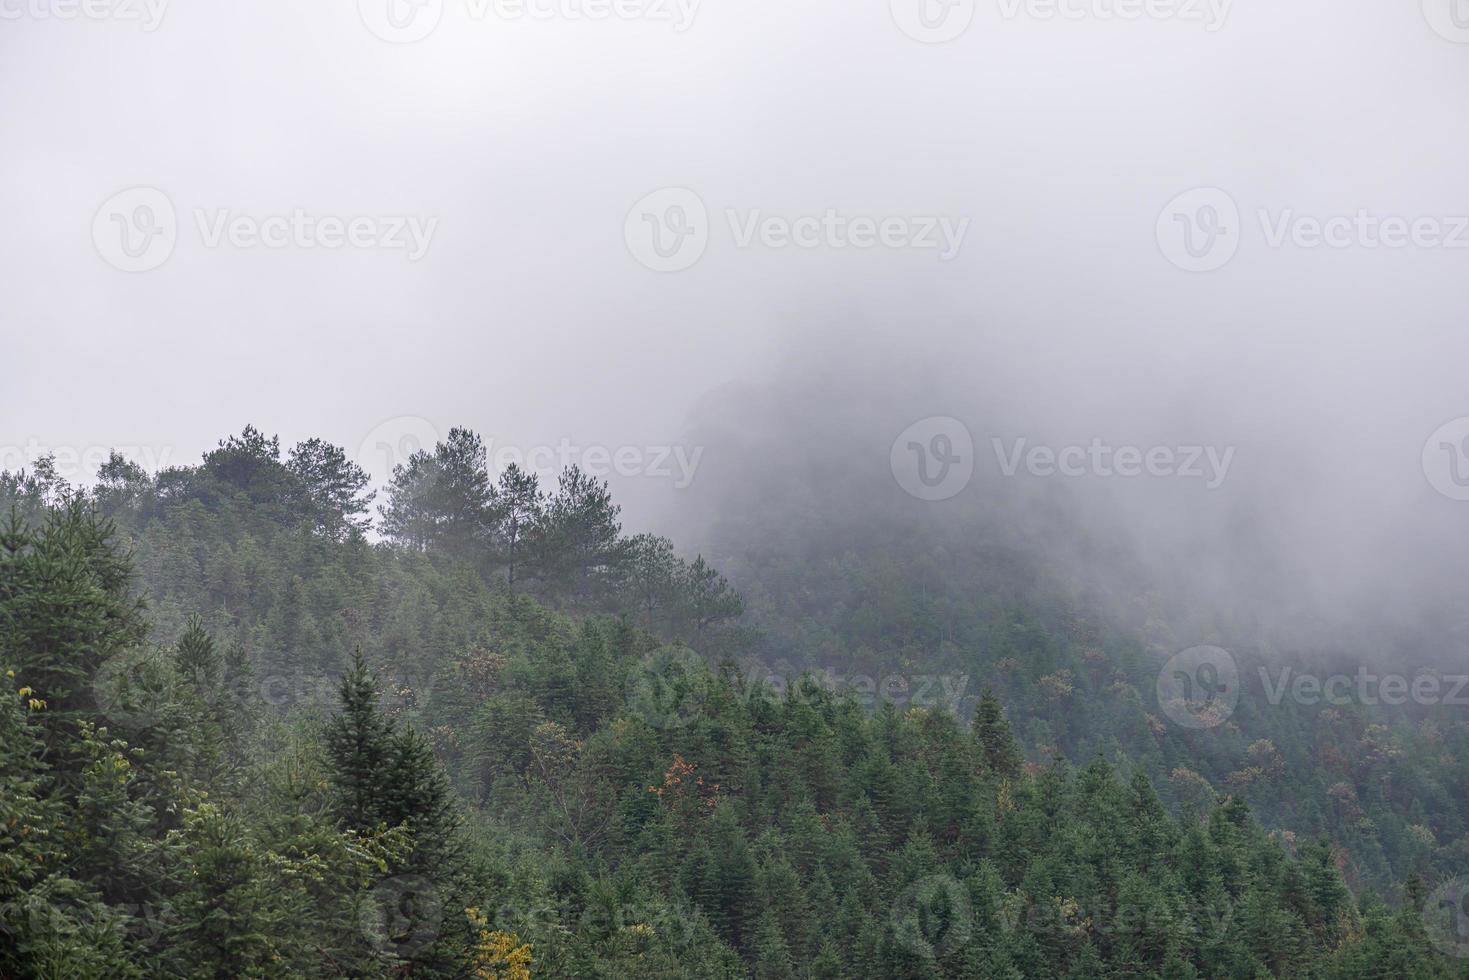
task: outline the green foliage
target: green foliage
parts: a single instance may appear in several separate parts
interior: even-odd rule
[[[1399,904],[1348,890],[1339,827],[1384,818],[1351,840],[1435,860],[1459,824],[1445,799],[1402,795],[1425,782],[1402,760],[1405,744],[1459,745],[1453,728],[1413,734],[1359,717],[1320,720],[1364,751],[1360,772],[1321,762],[1342,789],[1321,792],[1318,812],[1269,785],[1291,771],[1301,745],[1258,729],[1206,742],[1156,734],[1135,696],[1150,669],[1134,647],[991,591],[937,605],[914,594],[936,582],[925,570],[850,566],[851,595],[820,610],[821,576],[772,574],[754,606],[771,622],[772,603],[802,619],[797,649],[844,649],[854,665],[882,650],[930,670],[967,666],[993,688],[972,704],[866,706],[805,676],[774,684],[719,657],[747,652],[742,599],[702,557],[686,562],[660,537],[624,538],[606,485],[571,469],[548,497],[519,469],[490,477],[479,437],[463,429],[401,466],[384,504],[386,543],[366,540],[366,482],[340,450],[313,439],[282,456],[278,442],[249,427],[193,466],[150,476],[114,457],[84,495],[38,473],[0,481],[17,506],[0,537],[0,839],[0,977],[460,977],[528,946],[533,976],[751,978],[1455,977],[1465,974],[1425,930],[1426,885],[1411,879]],[[1300,840],[1257,823],[1261,803],[1272,815],[1299,809]],[[1398,815],[1423,829],[1384,840]],[[1229,780],[1246,761],[1260,776]]]

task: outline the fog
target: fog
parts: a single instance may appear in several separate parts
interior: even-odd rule
[[[842,512],[1001,524],[1062,574],[1158,586],[1204,608],[1248,606],[1279,630],[1301,623],[1399,655],[1469,650],[1459,628],[1469,504],[1454,498],[1450,450],[1469,430],[1434,431],[1469,412],[1464,383],[1469,197],[1464,191],[1469,37],[1444,3],[1154,4],[1164,15],[1121,18],[1112,4],[981,4],[964,32],[938,45],[906,3],[631,3],[598,20],[582,4],[535,5],[541,16],[447,0],[432,31],[408,44],[377,4],[96,4],[79,11],[57,0],[0,0],[1,319],[7,330],[0,438],[9,466],[23,453],[121,446],[162,465],[186,463],[248,422],[289,442],[316,434],[362,453],[468,424],[500,447],[633,447],[645,472],[611,473],[629,527],[674,532],[686,547],[722,548],[718,524],[771,503],[840,501]],[[1232,447],[1220,479],[1003,474],[1000,456],[1025,446]],[[931,416],[960,420],[973,438],[974,478],[944,502],[903,494],[889,457],[900,432]],[[162,193],[174,213],[172,249],[130,257],[116,236],[150,230],[132,188]],[[650,463],[672,445],[703,452],[687,481]],[[334,244],[324,223],[369,219],[360,240]]]

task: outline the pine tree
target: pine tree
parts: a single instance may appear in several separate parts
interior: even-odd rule
[[[778,922],[772,913],[767,912],[761,917],[754,939],[754,975],[757,980],[795,980],[796,975],[790,951]]]
[[[691,623],[695,633],[702,633],[711,626],[723,621],[738,618],[744,611],[743,599],[729,585],[726,579],[707,563],[702,556],[697,556],[693,562],[682,569],[678,579],[684,617]]]
[[[547,504],[536,541],[537,576],[552,595],[564,598],[587,600],[600,597],[620,576],[627,558],[626,549],[620,539],[619,506],[613,503],[605,481],[597,481],[573,465],[561,474],[557,490]]]
[[[378,812],[383,822],[390,826],[406,824],[411,831],[414,849],[410,862],[412,870],[447,880],[463,872],[462,855],[457,835],[460,817],[448,779],[429,745],[410,724],[391,736],[387,769],[379,775],[382,805]]]
[[[0,525],[0,650],[5,650],[21,682],[44,692],[50,706],[43,721],[48,732],[58,733],[80,718],[97,719],[94,682],[104,666],[125,665],[125,655],[143,641],[147,630],[142,603],[131,595],[131,561],[116,538],[116,526],[80,499],[47,512],[39,529],[27,528],[15,510]]]
[[[518,577],[524,577],[524,567],[531,556],[527,554],[540,532],[544,515],[545,499],[536,474],[524,470],[512,462],[501,474],[496,486],[497,512],[497,562],[506,568],[508,587],[514,591]]]
[[[973,734],[980,747],[986,770],[1005,779],[1012,779],[1019,774],[1023,759],[1009,723],[998,701],[990,691],[985,690],[977,707],[972,726]]]
[[[840,980],[845,975],[843,964],[835,946],[830,940],[825,940],[816,956],[812,961],[808,971],[809,980]]]
[[[178,667],[185,677],[204,692],[212,692],[220,681],[222,665],[212,637],[205,628],[201,618],[195,613],[189,619],[175,646],[175,656]]]
[[[297,481],[302,498],[301,506],[317,532],[335,540],[340,540],[349,534],[365,532],[371,524],[367,514],[376,494],[368,489],[371,479],[362,467],[349,459],[343,449],[318,438],[313,438],[299,444],[290,451],[285,467]]]
[[[341,711],[328,724],[325,736],[326,747],[333,766],[333,779],[338,791],[338,811],[346,826],[369,831],[379,823],[386,807],[384,780],[394,757],[394,724],[379,711],[377,686],[358,648],[354,654],[352,664],[340,685]]]
[[[188,814],[178,837],[178,850],[185,867],[180,877],[183,886],[170,904],[176,920],[170,932],[169,958],[180,975],[226,979],[248,976],[279,976],[277,940],[285,923],[266,879],[263,860],[236,818],[207,803]]]

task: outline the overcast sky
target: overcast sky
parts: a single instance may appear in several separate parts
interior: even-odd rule
[[[352,448],[465,423],[501,445],[635,446],[652,450],[679,440],[699,399],[732,383],[794,387],[825,362],[864,364],[838,398],[869,399],[887,364],[909,389],[873,438],[882,450],[906,425],[928,415],[964,418],[988,467],[990,438],[1149,444],[1160,439],[1238,447],[1226,494],[1280,495],[1282,529],[1319,524],[1312,546],[1327,564],[1373,560],[1390,536],[1403,563],[1463,538],[1469,507],[1436,490],[1420,459],[1435,428],[1469,414],[1469,219],[1466,185],[1469,2],[1138,0],[805,0],[574,0],[274,3],[0,0],[0,314],[8,329],[0,412],[6,449],[125,446],[182,464],[249,421],[290,441],[317,434]],[[630,523],[655,526],[678,467],[628,489]]]

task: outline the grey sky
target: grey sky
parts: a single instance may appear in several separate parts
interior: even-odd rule
[[[1469,63],[1447,0],[1200,4],[1153,0],[1166,16],[1103,20],[1117,0],[1063,3],[1076,17],[1045,18],[1046,1],[979,3],[967,30],[946,44],[921,44],[899,28],[915,11],[883,2],[708,0],[694,7],[625,0],[643,19],[533,18],[446,0],[436,29],[414,44],[375,37],[357,4],[171,3],[153,31],[117,17],[77,16],[64,0],[0,0],[0,255],[6,348],[0,445],[53,447],[142,446],[181,464],[249,421],[290,441],[317,434],[355,449],[380,423],[401,415],[473,427],[504,445],[656,446],[678,440],[700,396],[730,382],[799,386],[825,362],[862,364],[842,397],[869,400],[886,364],[907,382],[933,367],[943,386],[914,382],[871,427],[879,450],[916,417],[964,416],[986,455],[990,438],[1218,441],[1239,447],[1219,509],[1272,500],[1283,539],[1353,576],[1391,555],[1398,569],[1454,558],[1469,508],[1433,492],[1418,461],[1429,432],[1469,411],[1465,384],[1469,246],[1367,247],[1357,222],[1341,247],[1293,244],[1298,218],[1433,219],[1418,238],[1457,240],[1455,216],[1469,215],[1463,99]],[[959,250],[947,262],[929,248],[777,245],[737,240],[751,219],[821,216],[831,208],[841,219],[968,220]],[[422,258],[384,247],[208,245],[212,222],[293,214],[309,219],[370,217],[380,237],[399,219],[437,223]],[[120,272],[98,250],[92,227],[104,202],[135,186],[161,189],[177,212],[177,245],[157,269]],[[1175,196],[1196,187],[1221,188],[1239,209],[1237,253],[1213,272],[1184,272],[1159,245],[1159,215]],[[624,238],[633,203],[662,188],[688,188],[707,209],[708,248],[682,272],[652,272]],[[672,488],[660,478],[624,482],[631,524],[658,526]],[[1118,508],[1149,511],[1148,497],[1121,495]]]

